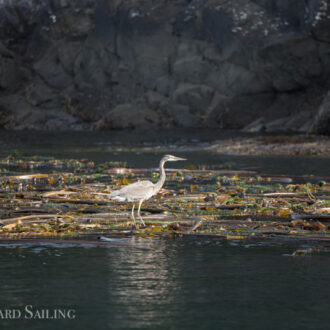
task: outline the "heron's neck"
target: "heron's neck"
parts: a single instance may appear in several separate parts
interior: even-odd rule
[[[162,187],[164,183],[166,178],[166,174],[164,168],[165,161],[161,160],[160,163],[159,169],[160,173],[160,177],[159,181],[155,184],[155,190],[158,192]]]

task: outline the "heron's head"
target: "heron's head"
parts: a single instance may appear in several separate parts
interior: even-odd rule
[[[171,155],[165,155],[163,158],[163,160],[164,162],[169,161],[182,161],[186,160],[186,159],[178,157]]]

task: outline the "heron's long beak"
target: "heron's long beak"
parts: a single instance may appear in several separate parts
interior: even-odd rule
[[[180,161],[184,161],[188,159],[177,157],[175,157],[174,160],[178,161],[182,160]]]

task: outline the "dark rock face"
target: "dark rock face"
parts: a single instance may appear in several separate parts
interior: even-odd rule
[[[317,114],[315,117],[313,122],[310,128],[310,133],[328,135],[330,135],[330,93],[329,91],[321,105]]]
[[[329,128],[318,128],[318,119],[324,107],[323,99],[330,88],[330,3],[326,0],[158,0],[74,0],[2,0],[0,4],[0,127],[8,129],[37,129],[60,130],[179,127],[197,127],[244,128],[249,131],[290,131],[329,133]]]

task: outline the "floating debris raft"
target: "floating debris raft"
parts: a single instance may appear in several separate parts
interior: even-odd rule
[[[172,169],[167,171],[166,189],[162,189],[156,197],[145,202],[142,212],[147,227],[132,229],[132,223],[129,219],[131,204],[112,202],[107,196],[111,191],[141,179],[158,180],[158,169],[129,169],[125,163],[112,162],[97,164],[90,160],[58,160],[51,158],[19,158],[11,156],[0,161],[0,239],[4,242],[11,240],[42,238],[73,239],[97,235],[116,237],[135,235],[146,237],[162,236],[171,237],[191,236],[204,237],[213,237],[230,240],[241,240],[261,238],[290,238],[323,241],[330,241],[330,185],[328,177],[300,176],[280,176],[262,175],[252,171],[237,171],[225,169],[206,169],[190,164],[184,169]]]

